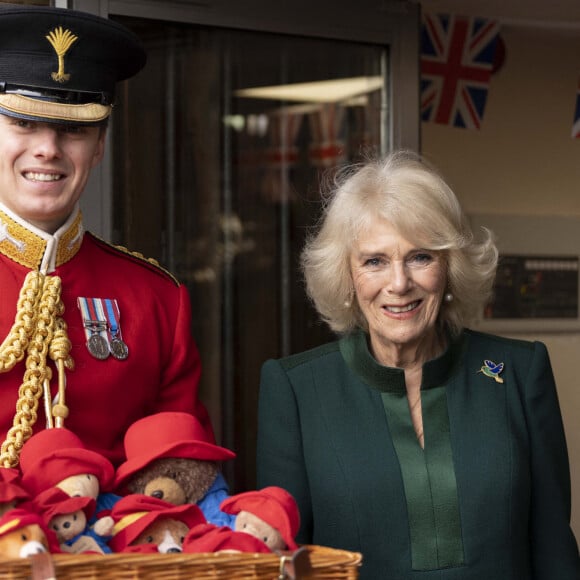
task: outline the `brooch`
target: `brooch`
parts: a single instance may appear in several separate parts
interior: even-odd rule
[[[503,371],[504,367],[504,363],[502,362],[496,364],[492,360],[484,360],[484,364],[478,372],[481,372],[488,377],[495,379],[495,381],[499,383],[504,383],[503,378],[499,377],[499,374]]]

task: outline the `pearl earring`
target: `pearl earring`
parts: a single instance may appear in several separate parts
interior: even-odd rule
[[[449,303],[453,301],[454,298],[452,293],[451,292],[447,292],[444,296],[444,298],[445,302]]]
[[[347,298],[346,299],[343,303],[344,308],[347,309],[351,308],[353,301],[354,293],[354,289],[353,291],[352,287]]]

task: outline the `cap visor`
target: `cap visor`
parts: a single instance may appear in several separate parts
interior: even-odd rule
[[[111,106],[96,103],[78,104],[68,104],[36,99],[16,94],[0,94],[0,113],[17,118],[50,122],[97,124],[105,120],[111,114]]]

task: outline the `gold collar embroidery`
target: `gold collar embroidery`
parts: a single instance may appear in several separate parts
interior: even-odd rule
[[[52,272],[57,267],[72,259],[80,249],[84,232],[81,213],[78,207],[67,221],[54,235],[48,234],[29,224],[11,212],[7,208],[0,206],[0,252],[14,261],[31,269],[47,273]]]

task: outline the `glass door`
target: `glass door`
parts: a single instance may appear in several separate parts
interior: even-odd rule
[[[389,149],[403,140],[396,127],[418,125],[418,101],[413,80],[410,87],[396,81],[402,42],[382,43],[273,32],[187,22],[168,21],[153,12],[121,15],[112,12],[111,17],[134,30],[144,40],[149,56],[147,68],[121,87],[110,130],[110,178],[103,178],[100,189],[111,180],[109,239],[156,259],[189,288],[193,313],[193,333],[198,343],[203,365],[201,395],[211,413],[219,443],[237,452],[237,458],[223,467],[233,492],[254,488],[256,419],[260,367],[266,359],[304,350],[334,337],[318,319],[305,295],[298,262],[304,240],[320,213],[323,195],[337,168]],[[405,113],[396,114],[395,105],[404,93],[410,95]],[[411,80],[417,67],[411,50]]]

